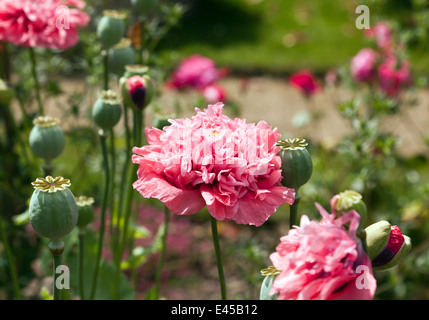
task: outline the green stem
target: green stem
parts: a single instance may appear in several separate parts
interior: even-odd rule
[[[84,250],[84,246],[85,230],[79,228],[79,235],[78,233],[79,239],[79,284],[80,296],[81,300],[84,300],[84,279],[83,268]]]
[[[116,212],[117,212],[117,230],[120,230],[120,225],[122,217],[122,213],[124,197],[124,193],[127,179],[127,175],[129,168],[130,161],[131,155],[131,136],[128,121],[128,109],[127,105],[123,102],[123,108],[125,132],[125,157],[122,170],[121,181],[119,193],[119,199]],[[115,237],[115,241],[117,242],[119,238]]]
[[[2,58],[3,68],[3,72],[5,81],[8,82],[10,81],[10,73],[11,75],[10,66],[10,57],[8,48],[8,44],[6,41],[2,41],[0,44],[3,48],[3,54]]]
[[[53,259],[53,274],[54,278],[53,287],[53,299],[56,300],[60,300],[62,299],[61,294],[62,296],[62,288],[58,288],[57,283],[57,279],[60,274],[61,273],[57,272],[57,267],[61,265],[62,263],[62,254],[64,250],[64,244],[62,241],[58,240],[52,240],[49,244],[49,248],[51,252]]]
[[[214,217],[210,216],[211,220],[211,225],[212,237],[216,255],[217,268],[218,270],[221,293],[222,300],[226,300],[226,288],[225,279],[224,275],[222,262],[221,257],[220,246],[217,227],[217,221]]]
[[[57,254],[59,255],[53,254],[53,258],[54,264],[53,268],[54,272],[54,278],[53,295],[53,299],[56,300],[61,300],[62,298],[62,289],[57,288],[57,279],[60,273],[57,273],[56,270],[59,265],[61,265],[62,258],[62,254]]]
[[[159,298],[159,289],[161,276],[161,272],[164,264],[167,242],[167,238],[169,221],[170,213],[169,209],[166,206],[164,212],[165,218],[164,223],[162,227],[163,228],[162,233],[162,245],[159,259],[155,277],[155,295],[154,297],[157,301]]]
[[[137,61],[138,64],[144,64],[143,53],[143,49],[145,46],[144,41],[145,43],[145,39],[146,25],[144,21],[144,20],[140,22],[140,46],[138,50],[138,54]]]
[[[7,259],[10,273],[15,294],[15,295],[18,300],[22,300],[22,296],[20,290],[18,280],[15,263],[14,264],[14,259],[11,252],[8,240],[3,227],[3,223],[1,217],[0,220],[0,236]]]
[[[112,241],[112,250],[115,254],[116,250],[116,242],[112,239],[116,238],[114,235],[114,227],[113,223],[115,219],[116,212],[113,210],[115,202],[115,181],[116,161],[115,134],[113,128],[108,132],[110,132],[110,149],[109,147],[110,155],[110,161],[111,165],[110,170],[111,174],[110,175],[110,182],[109,199],[110,215],[111,217],[109,227],[110,237]]]
[[[102,150],[105,181],[104,192],[102,202],[102,208],[100,220],[99,240],[98,243],[95,270],[90,297],[91,300],[93,300],[95,295],[101,258],[104,237],[105,225],[105,217],[106,213],[109,190],[110,177],[109,176],[109,163],[107,150],[106,143],[106,138],[107,138],[105,134],[100,133],[99,136]]]
[[[109,86],[109,57],[108,52],[107,50],[103,50],[101,53],[101,54],[103,58],[103,86],[104,90],[108,90]]]
[[[31,71],[33,79],[35,83],[36,98],[38,105],[39,113],[40,117],[44,115],[44,113],[40,92],[40,86],[37,74],[37,68],[36,70],[37,65],[35,53],[33,48],[29,46],[29,50],[31,65]]]
[[[291,230],[294,225],[298,225],[297,224],[298,208],[300,200],[300,195],[298,194],[298,190],[296,190],[295,196],[295,200],[293,204],[291,205],[290,206],[290,228]]]
[[[134,191],[132,186],[135,180],[135,172],[131,170],[128,177],[128,187],[125,202],[125,209],[124,211],[125,215],[123,219],[124,223],[121,240],[119,246],[117,258],[115,262],[116,270],[116,275],[114,281],[114,285],[113,296],[114,300],[117,296],[117,292],[119,284],[120,276],[121,271],[120,266],[127,239],[132,206]],[[134,110],[133,114],[134,118],[133,137],[135,146],[141,146],[144,119],[143,115],[143,111]]]

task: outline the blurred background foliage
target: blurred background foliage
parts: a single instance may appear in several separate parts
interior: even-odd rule
[[[358,4],[365,4],[371,9],[371,26],[377,20],[388,20],[404,42],[414,71],[425,90],[429,68],[429,0],[372,0],[366,1],[322,0],[176,0],[187,8],[179,24],[160,41],[148,63],[162,70],[164,79],[182,58],[198,53],[213,59],[220,66],[229,67],[232,76],[254,75],[285,76],[305,67],[321,77],[330,69],[349,65],[350,58],[369,42],[353,24],[357,16],[354,10]],[[391,145],[389,139],[380,139],[378,147],[387,151],[376,157],[360,152],[356,140],[349,140],[348,150],[333,150],[323,145],[310,142],[309,150],[314,162],[314,175],[301,191],[300,212],[318,220],[314,202],[318,202],[328,209],[330,198],[337,192],[354,188],[362,192],[369,211],[369,222],[385,219],[398,226],[413,240],[413,249],[400,265],[386,272],[376,272],[378,286],[376,299],[429,299],[429,265],[429,171],[428,152],[410,157],[401,156]],[[100,85],[102,78],[100,50],[94,31],[103,9],[127,9],[128,1],[100,0],[87,1],[86,11],[92,16],[91,24],[81,31],[81,42],[69,50],[58,52],[37,48],[40,59],[39,70],[45,101],[65,93],[60,76],[87,84],[67,95],[66,104],[58,106],[67,127],[67,146],[64,152],[55,162],[56,170],[73,181],[72,188],[75,194],[95,195],[97,206],[101,192],[101,164],[99,148],[92,124],[76,121],[83,114],[88,117],[93,101],[93,93]],[[22,134],[15,136],[11,127],[12,119],[5,109],[1,109],[0,203],[1,215],[6,223],[6,231],[15,256],[21,287],[29,291],[34,279],[41,279],[50,274],[49,258],[40,254],[47,245],[29,232],[28,225],[19,221],[20,214],[27,210],[27,201],[32,192],[31,182],[40,174],[38,166],[28,166],[27,157],[38,163],[25,143],[36,112],[31,106],[34,99],[33,86],[27,52],[19,48],[9,46],[12,75],[8,70],[0,70],[9,77],[16,89],[17,102],[15,125]],[[258,271],[270,263],[268,257],[274,250],[280,236],[287,233],[288,207],[284,206],[261,228],[225,224],[220,227],[225,257],[227,277],[243,279],[233,298],[256,299],[262,278]],[[177,229],[188,235],[187,241],[200,241],[200,246],[184,246],[188,252],[199,252],[183,262],[183,252],[178,248],[169,253],[176,260],[167,260],[167,284],[163,295],[172,298],[196,298],[201,290],[199,278],[206,275],[211,262],[214,266],[213,256],[202,249],[207,240],[202,234],[207,233],[206,212],[189,217],[189,229]],[[143,298],[151,283],[150,272],[141,275],[140,283],[131,289],[127,283],[123,283],[123,298]],[[5,257],[0,254],[0,299],[13,298]],[[156,247],[135,253],[139,266],[152,265],[149,256],[156,254]],[[159,201],[141,201],[145,205],[159,210]],[[70,249],[70,265],[76,263],[76,246]],[[149,234],[142,235],[142,239],[156,238],[157,227]],[[109,278],[109,266],[101,273],[104,280]],[[116,142],[119,149],[123,144],[123,138],[119,135]],[[86,255],[91,256],[91,236]],[[33,293],[27,298],[41,298]],[[216,292],[216,273],[213,279]],[[198,270],[194,274],[186,269]],[[181,295],[180,290],[189,292]],[[148,249],[148,243],[141,246]]]

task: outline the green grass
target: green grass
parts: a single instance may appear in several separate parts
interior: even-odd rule
[[[363,45],[362,32],[354,27],[357,14],[353,13],[357,4],[352,0],[311,0],[305,1],[289,0],[195,0],[190,3],[188,12],[183,18],[180,28],[173,31],[160,45],[160,51],[175,50],[183,57],[198,53],[212,58],[220,65],[227,65],[236,71],[249,72],[265,72],[282,74],[304,68],[321,71],[347,62]]]

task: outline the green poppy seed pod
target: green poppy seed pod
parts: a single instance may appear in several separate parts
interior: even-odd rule
[[[97,26],[97,36],[101,43],[104,48],[109,48],[118,43],[122,38],[124,36],[126,27],[125,26],[124,20],[127,16],[123,13],[118,11],[112,10],[103,10],[103,16],[100,20]]]
[[[94,220],[94,213],[93,206],[94,200],[92,197],[80,196],[76,198],[76,202],[78,207],[78,218],[77,225],[79,228],[83,228]]]
[[[147,15],[153,12],[157,9],[159,2],[158,0],[131,0],[131,4],[134,10],[138,13],[143,15]]]
[[[265,277],[262,283],[260,293],[260,300],[274,300],[277,298],[278,294],[270,295],[272,294],[270,294],[273,283],[277,275],[280,274],[280,270],[277,270],[275,267],[271,266],[269,267],[261,270],[261,275]]]
[[[109,63],[109,71],[119,76],[123,75],[125,71],[125,66],[134,64],[136,61],[136,54],[134,49],[131,45],[131,40],[127,38],[122,38],[122,40],[112,48],[108,51]]]
[[[70,233],[76,225],[78,218],[78,208],[74,196],[70,190],[70,180],[59,177],[54,178],[49,175],[44,178],[37,178],[32,184],[35,189],[30,200],[29,209],[29,216],[31,225],[40,236],[50,238],[54,244],[59,243],[62,238]]]
[[[280,140],[277,144],[280,149],[279,155],[282,160],[281,166],[283,179],[282,180],[282,185],[286,187],[295,189],[295,192],[308,181],[312,175],[313,167],[312,160],[310,155],[306,148],[308,144],[305,139],[299,139],[296,138],[292,139]]]
[[[64,134],[62,130],[58,125],[61,121],[59,119],[48,116],[40,116],[35,118],[33,122],[34,126],[30,132],[29,141],[30,147],[33,153],[38,157],[44,159],[48,163],[59,156],[63,152],[65,145],[65,138]]]
[[[362,199],[362,195],[355,191],[351,190],[345,190],[347,191],[341,192],[333,197],[330,202],[331,206],[332,212],[339,214],[353,210],[355,210],[360,216],[360,222],[359,224],[361,229],[365,225],[367,218],[367,208],[365,204]]]
[[[374,270],[385,270],[397,265],[400,260],[409,252],[412,246],[411,239],[407,236],[403,235],[398,226],[394,225],[393,226],[388,222],[383,220],[369,226],[365,229],[366,235],[366,242],[368,255],[372,262],[372,266]]]
[[[9,104],[9,103],[13,98],[15,95],[15,91],[11,88],[1,79],[0,80],[0,103],[5,104]]]
[[[119,121],[121,117],[122,111],[120,104],[121,102],[120,97],[114,92],[110,90],[103,90],[101,94],[100,98],[95,102],[92,110],[92,117],[94,121],[100,128],[100,135],[107,135],[108,131],[116,125]]]

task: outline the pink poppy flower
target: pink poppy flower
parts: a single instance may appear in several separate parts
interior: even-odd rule
[[[380,88],[387,96],[394,97],[398,96],[400,89],[412,83],[412,80],[410,72],[410,65],[409,61],[403,61],[399,66],[395,56],[391,55],[381,64],[378,70],[379,76],[379,80]]]
[[[208,103],[213,103],[222,102],[226,100],[227,100],[227,95],[226,91],[223,87],[218,84],[210,84],[202,89],[202,94],[205,99]]]
[[[351,70],[352,76],[355,80],[364,82],[373,80],[376,74],[376,64],[378,55],[375,51],[369,48],[363,48],[352,58],[351,63]]]
[[[290,77],[290,81],[289,81],[291,85],[304,93],[306,97],[308,97],[314,94],[320,90],[321,86],[314,76],[313,77],[312,73],[306,70],[304,70],[294,74]]]
[[[196,108],[197,114],[191,118],[170,120],[171,125],[164,127],[164,131],[154,128],[146,128],[146,134],[149,145],[133,148],[132,162],[140,164],[137,172],[138,180],[132,185],[146,198],[156,198],[163,202],[170,210],[179,215],[189,215],[197,212],[206,206],[213,217],[220,221],[234,221],[239,224],[246,224],[260,226],[284,203],[293,204],[295,191],[281,186],[281,159],[277,154],[279,150],[275,143],[280,136],[277,130],[262,121],[257,124],[247,123],[245,119],[231,119],[222,113],[224,104],[218,103],[202,111]]]
[[[172,75],[170,80],[167,83],[175,88],[181,89],[188,88],[193,88],[200,89],[211,84],[216,80],[223,76],[223,72],[219,69],[217,69],[214,61],[206,57],[197,54],[184,59],[181,63],[177,69]]]
[[[280,243],[270,257],[274,267],[280,271],[273,283],[270,294],[279,294],[278,299],[321,300],[342,299],[340,300],[373,299],[376,287],[376,281],[372,273],[371,261],[364,251],[360,242],[355,234],[358,227],[360,218],[357,212],[353,210],[344,214],[336,219],[335,214],[330,214],[317,203],[315,204],[323,218],[320,222],[310,221],[308,217],[303,215],[300,222],[300,226],[290,230],[288,235],[282,237]]]
[[[70,0],[66,1],[58,0],[23,0],[19,1],[11,0],[2,0],[0,3],[0,40],[14,43],[16,45],[26,47],[41,47],[55,49],[66,49],[76,44],[79,39],[77,28],[87,25],[90,19],[87,13],[80,11],[84,6],[84,2],[80,0]],[[68,5],[74,6],[75,8],[68,7]]]

